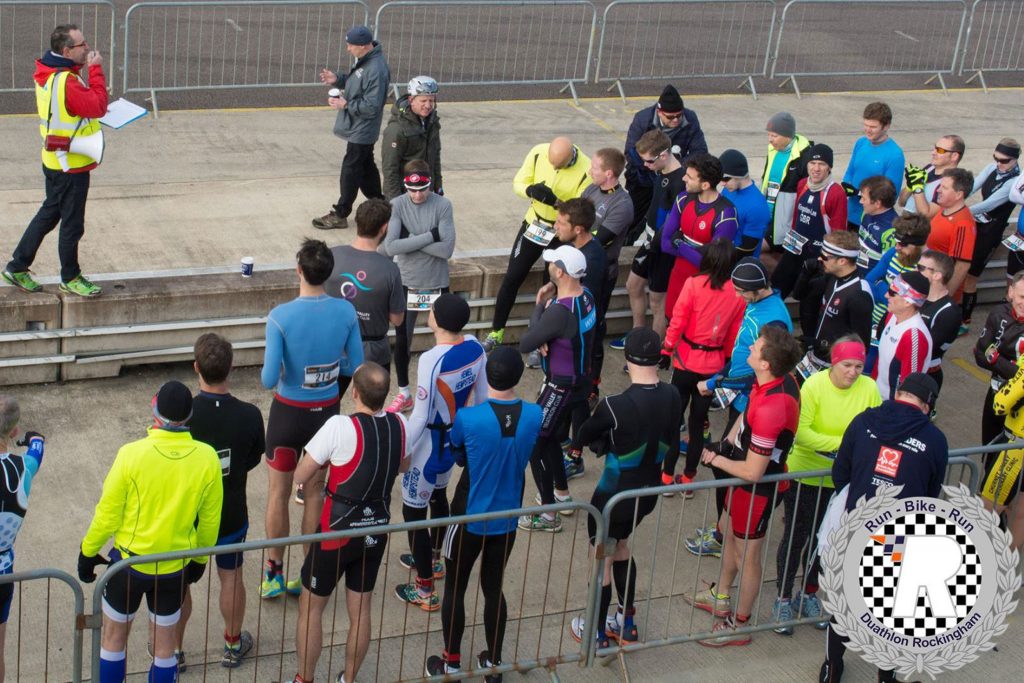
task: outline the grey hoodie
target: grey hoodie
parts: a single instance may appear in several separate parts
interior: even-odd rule
[[[347,102],[346,107],[338,111],[334,131],[335,135],[351,143],[360,144],[375,144],[379,136],[390,79],[390,70],[379,43],[375,41],[372,50],[357,61],[348,74],[339,76],[336,87],[344,89],[344,97]]]

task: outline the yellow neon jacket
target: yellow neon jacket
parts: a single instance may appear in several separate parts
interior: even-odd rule
[[[96,507],[93,519],[80,547],[85,556],[97,555],[111,536],[123,556],[149,554],[191,549],[215,545],[219,528],[223,495],[221,466],[215,451],[208,445],[194,440],[189,432],[175,432],[151,427],[146,438],[124,445],[119,451],[104,482],[102,495]],[[166,574],[178,571],[185,565],[184,561],[169,561],[156,564],[135,564],[134,569],[147,574]],[[205,563],[208,558],[196,558],[196,562]]]
[[[66,71],[52,72],[42,85],[36,83],[35,89],[38,114],[40,119],[39,129],[44,142],[48,134],[72,138],[93,135],[101,130],[101,125],[97,119],[79,117],[68,110],[67,104],[69,79],[79,79],[77,74]],[[85,155],[67,152],[66,162],[71,172],[83,169],[90,169],[96,166],[96,161]],[[42,161],[45,167],[52,170],[63,170],[56,152],[47,151],[44,146],[41,151]],[[100,81],[98,86],[101,90],[103,86],[102,72],[98,78],[90,76],[93,81]],[[102,108],[106,110],[106,99],[104,91]]]
[[[1024,354],[1017,361],[1018,369],[1014,376],[995,394],[993,407],[996,415],[1005,415],[1005,429],[1017,437],[1024,437]]]
[[[577,155],[574,163],[566,168],[555,169],[548,160],[548,151],[549,143],[541,143],[532,148],[514,178],[513,187],[515,194],[525,199],[529,199],[526,194],[527,187],[533,184],[544,182],[560,200],[564,201],[581,196],[583,191],[591,182],[589,172],[591,161],[579,148],[574,146]],[[557,217],[557,208],[532,200],[524,219],[528,224],[536,217],[553,224]]]

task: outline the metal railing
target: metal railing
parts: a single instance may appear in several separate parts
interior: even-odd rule
[[[349,26],[369,23],[368,6],[357,0],[219,0],[214,2],[145,2],[132,5],[125,14],[123,50],[123,92],[149,92],[156,109],[156,93],[163,91],[285,87],[290,86],[320,86],[319,73],[322,68],[336,69],[351,62],[345,52],[344,32]]]
[[[697,77],[734,77],[744,79],[739,87],[747,87],[756,99],[754,76],[767,76],[776,16],[776,3],[772,0],[616,0],[607,6],[603,14],[594,83],[611,82],[608,91],[617,88],[621,98],[626,101],[622,82],[628,80],[666,80]]]
[[[443,529],[450,525],[493,520],[517,519],[519,515],[546,512],[580,512],[576,517],[567,517],[558,544],[554,534],[519,534],[502,583],[509,611],[502,665],[488,671],[469,667],[474,658],[466,656],[463,673],[450,676],[447,681],[485,674],[546,668],[554,680],[555,665],[587,661],[594,639],[586,639],[579,645],[567,635],[569,618],[590,605],[588,591],[593,579],[593,563],[581,547],[587,532],[586,517],[592,516],[598,536],[604,538],[604,525],[599,511],[589,504],[568,502],[499,512],[468,515],[326,533],[247,542],[188,551],[128,557],[113,564],[97,579],[92,598],[92,678],[98,681],[101,632],[96,615],[102,614],[104,588],[115,575],[136,565],[242,552],[264,551],[274,547],[289,549],[312,542],[387,534],[390,542],[406,547],[405,531]],[[403,583],[411,581],[410,572],[393,560],[397,553],[390,547],[373,591],[373,622],[371,640],[377,643],[376,662],[371,648],[359,680],[421,680],[427,655],[441,653],[440,613],[425,613],[415,607],[385,611],[385,606],[398,604],[388,595],[396,577]],[[287,601],[260,602],[254,621],[242,625],[254,634],[255,647],[251,657],[255,671],[246,671],[246,678],[257,680],[271,674],[278,680],[287,679],[285,662],[292,652],[297,618]],[[338,615],[338,594],[346,592],[339,584],[325,613],[324,648],[330,655],[345,640],[336,637],[347,630],[346,618]],[[466,594],[467,620],[463,642],[465,653],[473,652],[474,638],[478,639],[477,606],[469,597],[479,589],[472,580]],[[141,647],[128,648],[129,672],[140,669],[141,660],[152,661]],[[293,554],[285,564],[286,574],[295,575],[304,557]],[[331,656],[323,656],[319,668],[322,673],[331,667],[330,680],[336,675],[337,663],[332,667]],[[189,670],[207,669],[211,659],[204,654],[200,663],[191,658]],[[206,633],[219,633],[220,623],[211,626],[208,601]],[[263,563],[250,562],[242,565],[260,571]],[[581,581],[581,572],[587,572],[588,582]],[[211,581],[209,570],[201,581]],[[203,628],[197,623],[192,626],[197,633]],[[259,581],[250,576],[248,585]],[[335,613],[333,623],[326,618]]]
[[[62,24],[77,24],[92,49],[98,50],[105,59],[104,71],[107,76],[108,86],[112,86],[112,77],[115,54],[115,6],[108,0],[65,0],[59,3],[46,0],[0,0],[0,62],[7,74],[0,78],[0,92],[33,92],[35,87],[32,78],[31,64],[50,49],[50,35],[55,27]]]
[[[969,21],[964,36],[958,75],[971,74],[964,82],[969,83],[977,79],[986,93],[988,89],[984,76],[984,71],[1024,71],[1024,3],[1019,0],[975,0],[971,8]]]
[[[5,658],[8,680],[68,680],[78,683],[82,680],[83,633],[81,629],[84,613],[84,594],[78,580],[63,571],[51,567],[0,575],[0,585],[13,584],[15,605],[11,609],[8,625],[16,625],[16,630],[8,629],[8,642],[12,632],[16,642],[10,643],[0,655]],[[73,600],[70,606],[62,601],[53,599],[52,586],[54,581],[70,588]],[[43,595],[26,605],[27,594],[34,593],[35,583],[44,581]],[[60,613],[51,619],[51,612],[55,609]],[[68,616],[69,607],[73,612]]]
[[[929,74],[928,83],[937,80],[945,93],[944,75],[951,75],[955,70],[968,11],[965,0],[859,0],[853,3],[842,0],[790,0],[782,10],[777,40],[772,62],[771,78],[784,77],[779,87],[791,82],[796,93],[800,95],[797,76],[843,76]]]
[[[375,32],[386,51],[397,93],[398,84],[418,74],[430,74],[445,86],[529,85],[562,84],[562,91],[568,90],[578,102],[575,84],[588,82],[597,22],[597,9],[585,0],[402,0],[383,4],[376,13]]]

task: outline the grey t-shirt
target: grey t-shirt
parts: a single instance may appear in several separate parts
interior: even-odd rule
[[[449,287],[449,263],[455,248],[455,230],[451,201],[431,191],[422,204],[415,204],[408,193],[391,199],[392,214],[384,240],[379,249],[382,254],[394,257],[402,276],[403,284],[410,289],[435,289]],[[437,226],[440,240],[436,242],[430,231]]]
[[[582,192],[582,197],[590,200],[595,205],[596,219],[592,231],[594,235],[605,248],[608,259],[608,278],[615,279],[618,275],[618,259],[629,228],[633,222],[633,204],[628,192],[619,186],[608,192],[603,192],[598,185],[591,184]]]
[[[391,353],[386,336],[390,326],[389,313],[405,312],[405,302],[401,277],[397,265],[389,258],[375,251],[362,251],[347,244],[331,248],[335,263],[331,276],[324,284],[326,293],[332,297],[348,299],[355,307],[363,341],[365,359],[384,365],[390,363]]]

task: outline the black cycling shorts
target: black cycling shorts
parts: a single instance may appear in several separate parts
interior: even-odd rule
[[[106,585],[103,596],[104,602],[120,616],[129,618],[137,612],[144,596],[151,614],[157,617],[165,617],[175,615],[181,608],[187,586],[183,570],[165,574],[148,574],[129,568],[116,573]],[[110,552],[110,559],[112,564],[121,559],[121,553],[115,549]]]
[[[377,576],[385,554],[388,536],[384,534],[362,537],[350,538],[344,546],[335,550],[324,550],[320,542],[311,545],[303,563],[301,574],[302,585],[316,596],[327,597],[331,595],[343,575],[347,589],[359,593],[368,593],[374,590]]]
[[[989,261],[1003,238],[1003,233],[1006,224],[994,224],[978,223],[975,245],[968,274],[974,277],[981,277]]]
[[[620,541],[627,540],[640,522],[655,509],[658,499],[658,495],[651,495],[633,499],[627,499],[617,504],[612,510],[609,522],[608,537]],[[595,490],[589,502],[601,512],[606,504],[616,492],[608,493]],[[588,515],[588,535],[592,544],[596,544],[600,539],[595,539],[596,533],[596,523],[592,516]]]
[[[647,280],[649,291],[657,293],[666,293],[670,276],[674,265],[675,257],[665,254],[659,250],[652,251],[646,245],[639,248],[631,265],[631,272]]]
[[[293,472],[305,447],[320,428],[331,417],[339,414],[340,398],[323,405],[307,406],[294,405],[275,396],[270,409],[266,434],[266,451],[267,463],[272,469],[282,472]]]

